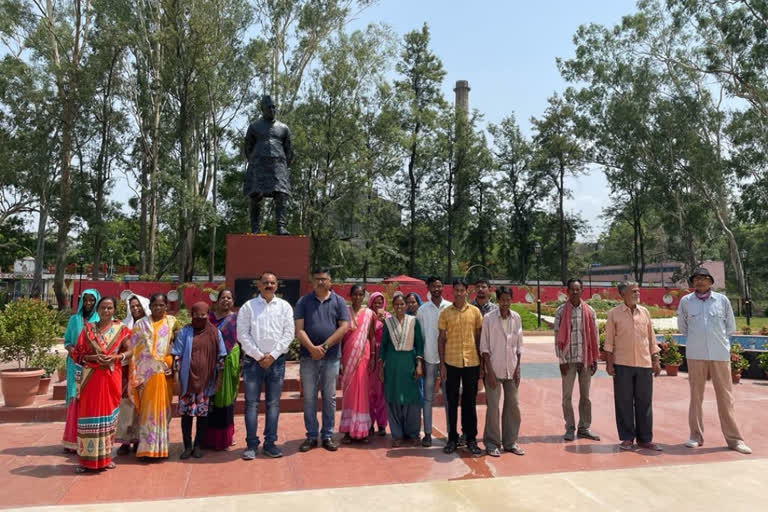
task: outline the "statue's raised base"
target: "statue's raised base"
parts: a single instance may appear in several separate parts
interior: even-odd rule
[[[278,294],[293,305],[303,293],[309,292],[310,286],[309,278],[310,244],[309,238],[302,236],[283,236],[240,234],[229,234],[226,238],[226,278],[227,286],[234,291],[235,305],[239,307],[257,293],[255,282],[264,271],[274,272],[279,280]]]

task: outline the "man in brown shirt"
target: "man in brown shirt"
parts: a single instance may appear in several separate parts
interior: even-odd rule
[[[606,371],[614,378],[614,398],[616,422],[620,440],[620,449],[633,451],[635,439],[638,447],[661,452],[661,447],[652,441],[652,405],[653,377],[660,375],[659,348],[656,342],[650,315],[647,309],[639,305],[639,286],[634,282],[624,281],[617,286],[624,303],[610,310],[607,317],[605,342],[604,349],[607,355]]]

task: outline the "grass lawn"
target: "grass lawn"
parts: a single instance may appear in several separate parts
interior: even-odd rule
[[[529,311],[522,304],[511,304],[510,309],[516,312],[521,316],[522,322],[523,330],[528,331],[538,330],[547,331],[551,330],[543,320],[541,330],[537,326],[537,315]]]
[[[752,330],[752,334],[760,334],[761,327],[768,326],[768,317],[751,317],[750,322],[750,326]],[[737,330],[740,331],[746,326],[746,317],[736,317]]]

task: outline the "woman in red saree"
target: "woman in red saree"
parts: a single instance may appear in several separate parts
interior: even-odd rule
[[[371,421],[370,434],[372,435],[374,431],[374,422],[378,427],[378,435],[382,436],[386,435],[387,417],[386,399],[382,382],[378,378],[377,372],[374,372],[369,375],[369,402]],[[369,296],[368,307],[375,313],[374,326],[375,339],[374,350],[374,354],[378,354],[382,337],[384,322],[391,314],[386,311],[386,300],[384,295],[379,292],[375,292]]]
[[[73,360],[82,367],[82,372],[76,380],[78,405],[77,450],[79,461],[77,472],[84,472],[88,470],[111,469],[115,467],[111,457],[122,391],[122,372],[121,363],[126,358],[127,348],[122,344],[132,334],[122,323],[113,319],[116,307],[115,299],[103,296],[98,303],[97,308],[99,320],[93,323],[87,323],[80,335],[73,351]]]
[[[374,333],[374,319],[375,315],[371,309],[363,307],[365,292],[364,286],[355,285],[351,288],[350,297],[352,304],[349,309],[350,321],[349,331],[345,335],[342,342],[342,374],[343,406],[339,431],[346,434],[341,442],[349,444],[353,440],[368,442],[369,429],[371,425],[371,420],[369,406],[369,378],[375,369],[374,365],[376,358],[372,351],[375,342]]]

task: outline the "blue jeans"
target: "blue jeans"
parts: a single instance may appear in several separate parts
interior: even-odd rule
[[[432,408],[435,392],[435,386],[436,380],[439,375],[439,364],[425,363],[425,368],[423,401],[424,403],[423,407],[424,429],[425,434],[431,435],[432,431]],[[446,395],[445,388],[445,382],[441,382],[441,390],[445,399]],[[446,422],[448,417],[447,400],[444,400],[444,406],[446,413]],[[447,434],[447,426],[446,431]]]
[[[258,435],[258,407],[263,383],[265,387],[265,418],[264,437],[265,445],[274,444],[277,439],[277,432],[279,413],[279,405],[285,373],[285,355],[280,356],[268,369],[263,369],[255,359],[245,355],[244,360],[243,372],[245,388],[245,414],[246,440],[248,448],[256,449],[260,442]]]
[[[300,358],[300,376],[304,398],[304,420],[307,439],[317,439],[318,435],[317,404],[318,386],[321,392],[322,402],[322,429],[319,434],[323,440],[330,439],[333,433],[336,407],[336,385],[339,372],[339,358],[314,360],[310,357],[305,356]]]

